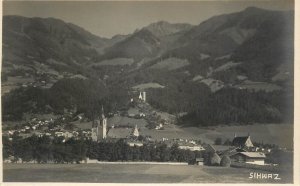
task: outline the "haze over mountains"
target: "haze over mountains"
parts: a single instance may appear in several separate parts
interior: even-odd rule
[[[272,11],[251,7],[240,12],[216,16],[209,19],[197,25],[183,24],[173,24],[163,21],[151,24],[128,35],[118,35],[110,39],[99,37],[73,24],[52,18],[27,18],[19,16],[3,16],[3,52],[2,83],[4,103],[11,104],[11,100],[18,101],[20,94],[16,91],[25,91],[32,88],[41,90],[45,92],[46,101],[42,104],[30,96],[21,100],[26,102],[28,110],[35,112],[44,110],[42,105],[48,105],[56,112],[58,106],[51,103],[54,89],[61,85],[57,90],[63,91],[69,88],[64,83],[72,83],[76,84],[65,96],[57,95],[55,99],[69,99],[62,102],[59,108],[69,108],[80,103],[73,100],[81,87],[88,89],[86,85],[99,86],[100,97],[96,98],[88,105],[82,108],[81,112],[86,112],[92,108],[96,108],[104,102],[109,109],[116,109],[117,105],[125,104],[131,95],[128,91],[132,86],[154,83],[161,85],[148,88],[150,104],[158,109],[173,113],[187,112],[194,121],[183,121],[193,123],[276,122],[292,121],[293,83],[293,68],[294,14],[290,11]],[[3,109],[7,119],[18,118],[12,109]],[[253,111],[257,106],[264,116],[256,117]],[[201,113],[213,112],[210,118],[204,118]],[[239,103],[229,102],[235,94]],[[31,102],[36,102],[41,108],[32,108]],[[245,106],[243,96],[248,96],[247,104],[254,104]],[[23,114],[26,110],[20,109],[18,116]],[[95,96],[93,90],[91,94],[87,93],[88,97]],[[82,79],[76,82],[70,79]],[[217,104],[214,100],[221,100]]]

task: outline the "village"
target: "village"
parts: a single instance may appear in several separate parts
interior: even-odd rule
[[[236,163],[240,163],[253,165],[273,167],[279,165],[275,163],[265,162],[266,157],[275,149],[275,145],[266,147],[255,145],[252,141],[250,134],[242,136],[237,136],[234,132],[232,141],[220,142],[220,139],[216,139],[214,144],[206,143],[196,139],[187,139],[178,137],[174,138],[168,138],[162,134],[159,138],[153,139],[151,134],[163,131],[175,122],[175,118],[169,117],[162,118],[146,101],[146,91],[135,92],[137,96],[129,100],[130,107],[126,113],[122,113],[123,117],[129,118],[129,120],[122,120],[120,112],[116,113],[109,113],[110,118],[106,117],[103,105],[101,112],[91,123],[91,129],[85,129],[75,128],[66,121],[79,121],[83,119],[84,115],[78,115],[72,118],[72,112],[60,117],[41,120],[33,117],[29,122],[9,130],[4,131],[3,136],[6,136],[11,142],[16,135],[22,138],[27,138],[34,135],[38,137],[48,136],[53,139],[57,138],[64,142],[72,138],[76,140],[82,139],[86,140],[90,140],[96,143],[101,142],[115,142],[122,138],[129,147],[141,147],[160,143],[165,144],[167,148],[172,148],[174,144],[178,145],[178,149],[196,152],[200,152],[212,154],[217,157],[215,161],[219,165],[223,156],[229,157],[232,165]],[[207,164],[204,157],[195,157],[195,159],[186,163],[192,164],[203,165]],[[20,159],[15,161],[14,157],[9,157],[3,161],[9,163],[24,162]],[[89,158],[85,158],[81,163],[92,163],[99,162]],[[139,121],[148,121],[147,123]]]

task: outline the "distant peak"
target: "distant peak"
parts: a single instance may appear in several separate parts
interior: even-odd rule
[[[254,7],[248,7],[243,11],[247,12],[251,12],[264,11],[268,11],[268,10],[260,8]]]

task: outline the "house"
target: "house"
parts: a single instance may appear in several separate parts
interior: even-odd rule
[[[236,134],[232,142],[232,145],[239,148],[250,148],[254,146],[251,140],[250,135],[241,137],[236,137]]]
[[[229,156],[232,162],[244,163],[260,165],[264,165],[264,162],[266,157],[264,153],[260,152],[238,152],[233,154],[232,154]]]
[[[203,146],[189,143],[178,143],[178,149],[186,150],[195,151],[204,151],[205,149]]]
[[[59,132],[55,132],[55,136],[58,137],[64,136],[64,134],[65,133],[61,132],[57,131]]]
[[[196,161],[195,163],[198,165],[204,165],[204,158],[196,158],[195,162]]]
[[[127,145],[129,145],[131,147],[138,146],[139,147],[143,146],[143,143],[138,141],[127,141]]]
[[[65,139],[66,138],[70,138],[73,137],[73,133],[66,131],[64,134]]]

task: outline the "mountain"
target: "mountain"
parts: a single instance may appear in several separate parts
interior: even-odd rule
[[[130,58],[141,59],[145,57],[151,56],[155,56],[157,53],[159,49],[160,45],[160,40],[149,31],[147,30],[141,29],[143,30],[138,31],[122,41],[117,43],[111,47],[106,49],[104,54],[101,59],[108,59],[121,57]]]
[[[59,70],[59,67],[64,67],[68,68],[74,66],[82,65],[98,55],[99,55],[94,48],[103,46],[106,41],[107,40],[94,35],[77,26],[52,18],[29,18],[18,16],[4,16],[3,19],[3,67],[10,66],[13,64],[22,67],[31,65],[35,62],[51,66],[55,70]]]
[[[251,7],[239,12],[215,16],[195,26],[187,24],[174,24],[163,21],[151,24],[128,35],[117,35],[110,39],[98,37],[75,25],[51,18],[26,18],[14,16],[3,17],[3,54],[2,90],[6,91],[7,106],[15,99],[24,99],[18,91],[10,94],[8,89],[12,89],[23,86],[25,90],[33,85],[25,81],[32,82],[37,89],[43,88],[48,92],[59,85],[57,90],[62,90],[70,81],[77,87],[87,87],[88,84],[99,85],[106,96],[99,100],[94,92],[88,95],[86,99],[97,100],[96,109],[103,102],[117,109],[116,104],[121,103],[126,106],[132,87],[144,87],[147,92],[147,100],[154,108],[181,116],[183,112],[188,114],[179,120],[182,124],[203,125],[227,124],[241,122],[245,124],[255,122],[266,123],[291,122],[293,117],[293,73],[294,15],[292,11],[272,11]],[[72,89],[66,97],[78,98],[81,93],[76,93],[85,89]],[[60,109],[67,106],[68,102],[63,105],[59,104],[65,97],[53,96]],[[82,108],[82,112],[91,112],[90,108]],[[23,91],[29,94],[42,91]],[[85,81],[72,81],[76,77]],[[25,97],[31,99],[31,94]]]
[[[130,58],[139,59],[139,60],[145,57],[154,57],[158,55],[162,51],[167,50],[178,37],[184,32],[190,29],[192,26],[188,24],[173,24],[163,21],[153,23],[145,27],[140,30],[136,30],[133,34],[129,36],[125,39],[117,43],[111,47],[106,49],[102,59],[122,57]]]
[[[145,29],[149,31],[154,35],[159,38],[169,35],[171,35],[180,32],[188,30],[192,28],[193,26],[189,24],[182,23],[172,24],[168,22],[164,21],[160,21],[158,22],[152,23],[142,29]]]
[[[175,48],[171,48],[161,55],[160,59],[170,58],[170,56],[183,59],[187,59],[192,63],[188,69],[194,75],[198,75],[196,71],[202,71],[201,76],[206,76],[208,72],[228,63],[234,62],[238,69],[234,75],[241,75],[246,76],[252,80],[259,81],[269,81],[280,72],[288,70],[292,78],[293,50],[293,12],[289,11],[282,12],[280,11],[273,11],[250,7],[240,12],[216,16],[205,21],[185,32],[174,43]],[[219,72],[216,76],[221,77],[221,73],[227,72]],[[236,68],[229,68],[231,70]]]
[[[90,74],[89,70],[84,67],[100,54],[96,51],[107,44],[107,39],[96,36],[77,26],[58,19],[50,18],[29,18],[18,16],[3,16],[3,36],[2,85],[3,90],[2,94],[7,92],[16,87],[32,85],[37,86],[51,87],[53,83],[65,76],[71,76],[79,73],[85,76]]]

